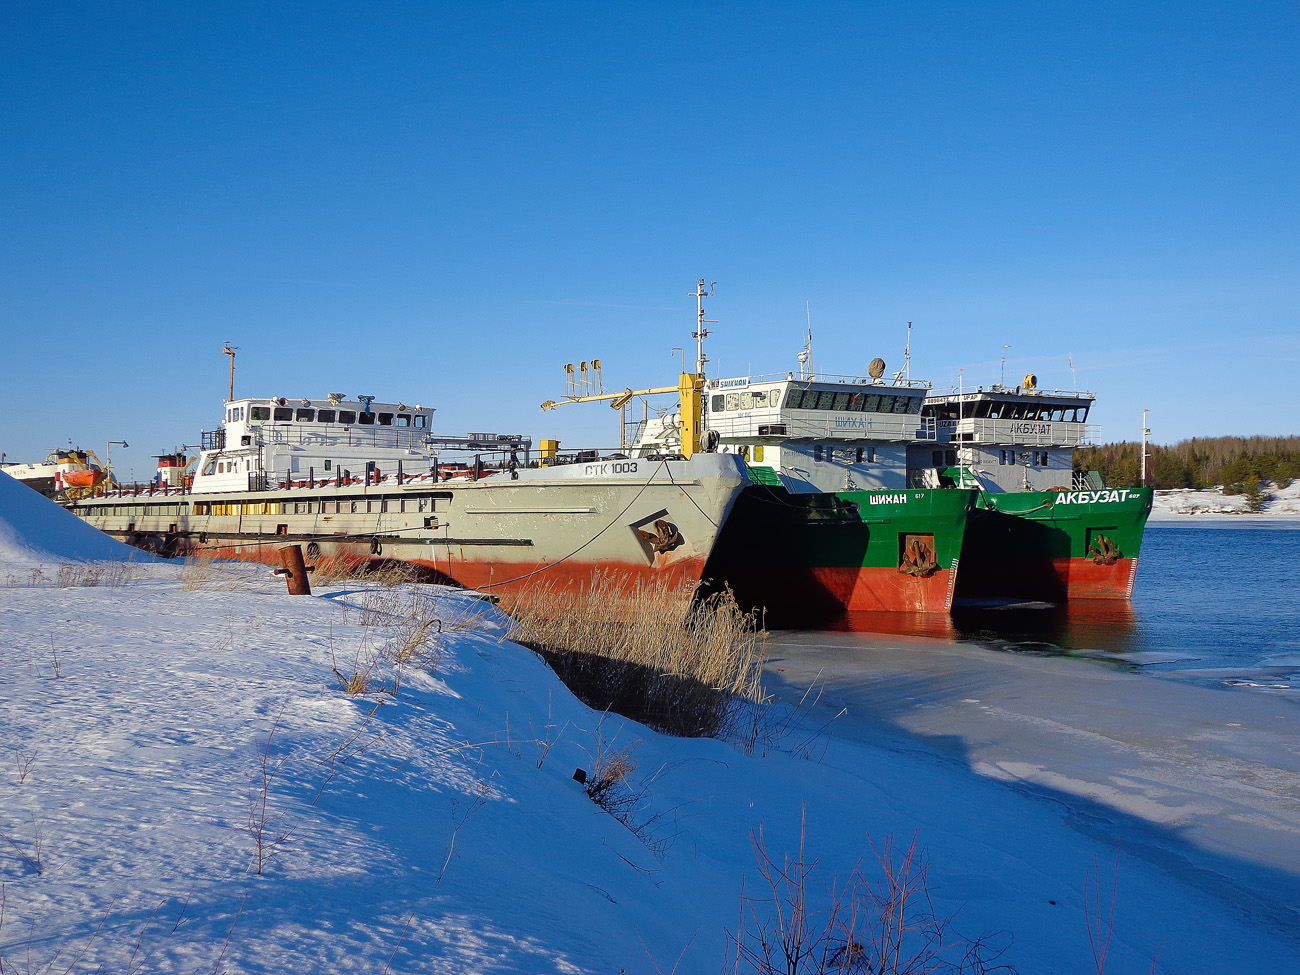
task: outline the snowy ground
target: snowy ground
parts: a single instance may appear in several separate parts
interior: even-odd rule
[[[776,704],[753,752],[722,741],[671,739],[580,705],[535,656],[503,640],[504,621],[490,607],[445,590],[419,589],[448,623],[431,659],[405,669],[398,693],[348,696],[335,678],[388,641],[397,597],[337,586],[294,598],[261,566],[220,566],[207,574],[168,563],[127,566],[127,578],[67,559],[86,542],[57,508],[16,511],[0,483],[0,865],[3,971],[224,972],[721,972],[743,895],[763,896],[750,838],[760,830],[768,853],[817,860],[809,900],[825,904],[823,881],[844,880],[860,860],[869,879],[881,877],[871,845],[919,843],[929,854],[928,886],[936,915],[953,918],[951,933],[1006,948],[999,961],[1025,973],[1094,972],[1085,923],[1085,875],[1100,865],[1102,913],[1107,914],[1118,849],[1118,891],[1109,972],[1189,972],[1300,971],[1298,781],[1292,754],[1269,732],[1228,740],[1227,711],[1184,716],[1221,750],[1179,776],[1176,755],[1160,766],[1168,781],[1143,781],[1128,749],[1199,748],[1162,719],[1197,703],[1166,696],[1167,682],[1107,672],[1103,681],[1059,680],[1052,720],[1007,706],[1021,693],[1039,695],[1062,660],[971,673],[966,663],[900,644],[914,664],[880,671],[874,697],[851,696],[833,679],[815,705]],[[572,773],[595,768],[597,751],[633,747],[634,831],[589,800]],[[772,687],[785,700],[816,675],[809,660],[775,662]],[[1011,758],[977,697],[1021,728]],[[1231,794],[1237,771],[1211,767],[1224,751],[1252,772]],[[1290,698],[1242,695],[1294,718]]]
[[[1300,520],[1300,479],[1284,489],[1266,485],[1265,489],[1273,496],[1261,512],[1251,512],[1244,495],[1223,495],[1221,488],[1202,490],[1185,489],[1156,491],[1151,519],[1157,521],[1181,521],[1194,516],[1199,520],[1218,520],[1239,518],[1252,521],[1287,521]]]

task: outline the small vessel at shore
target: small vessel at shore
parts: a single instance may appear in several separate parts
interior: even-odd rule
[[[70,447],[50,451],[44,462],[39,464],[5,463],[0,468],[8,475],[46,496],[55,499],[65,499],[86,496],[108,480],[107,470],[98,460],[93,451]]]
[[[908,448],[914,483],[977,489],[977,504],[970,516],[962,552],[962,574],[955,591],[958,601],[1040,600],[1057,603],[1082,599],[1126,599],[1132,596],[1142,538],[1155,492],[1144,488],[1107,489],[1096,472],[1074,472],[1073,451],[1091,439],[1087,419],[1095,394],[1039,389],[1032,373],[1018,387],[994,386],[931,392],[923,410],[930,440]]]
[[[323,399],[229,398],[219,427],[204,432],[196,471],[189,476],[183,453],[159,455],[159,475],[147,486],[135,485],[67,503],[70,511],[116,538],[165,555],[210,555],[274,563],[280,546],[302,543],[310,560],[334,559],[354,568],[395,560],[420,566],[430,578],[492,592],[513,591],[531,585],[582,586],[601,570],[632,582],[654,578],[696,584],[735,499],[748,480],[739,458],[705,454],[658,459],[614,458],[593,450],[560,454],[557,441],[544,441],[535,454],[530,437],[479,433],[454,438],[433,433],[433,409],[334,393]]]

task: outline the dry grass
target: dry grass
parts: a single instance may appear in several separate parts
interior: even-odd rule
[[[44,588],[121,587],[145,574],[141,565],[128,562],[110,561],[93,561],[84,563],[67,563],[56,566],[38,565],[25,570],[14,570],[7,573],[2,584],[5,588]],[[54,574],[48,572],[52,567]]]
[[[430,577],[434,572],[424,566],[392,559],[368,559],[340,556],[324,556],[315,560],[312,581],[321,585],[344,581],[363,581],[368,585],[388,587],[434,581]]]
[[[692,736],[725,736],[732,732],[745,704],[763,700],[761,677],[763,654],[753,618],[741,612],[729,592],[695,603],[692,589],[658,581],[629,583],[616,575],[597,573],[588,585],[573,591],[545,585],[501,599],[512,620],[507,636],[540,652],[567,684],[588,706],[625,715],[672,734]]]

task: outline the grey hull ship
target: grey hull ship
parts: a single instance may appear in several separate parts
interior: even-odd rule
[[[335,559],[354,569],[394,560],[418,566],[432,578],[490,592],[506,592],[533,585],[583,587],[600,571],[631,585],[651,579],[691,585],[697,583],[734,501],[749,479],[738,457],[715,454],[634,459],[591,451],[560,453],[558,441],[542,441],[537,451],[528,437],[487,433],[448,438],[432,433],[433,409],[332,394],[326,399],[244,398],[227,400],[221,426],[204,434],[196,463],[180,453],[160,455],[157,477],[148,485],[133,485],[70,501],[66,507],[95,527],[131,544],[169,556],[204,555],[275,563],[283,545],[302,544],[310,560]]]

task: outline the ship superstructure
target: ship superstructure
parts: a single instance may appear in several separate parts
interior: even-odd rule
[[[908,449],[908,463],[915,486],[974,486],[991,493],[1045,490],[1052,487],[1073,486],[1073,451],[1094,441],[1097,427],[1086,422],[1096,395],[1090,392],[1039,391],[1036,377],[1030,373],[1020,387],[994,385],[988,388],[942,390],[929,393],[923,406],[923,436]]]

